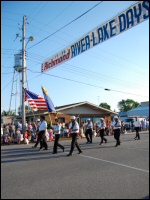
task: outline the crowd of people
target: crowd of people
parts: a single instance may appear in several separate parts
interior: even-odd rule
[[[5,124],[1,125],[1,143],[6,144],[14,143],[18,144],[22,143],[29,144],[29,142],[38,142],[39,123],[41,123],[41,119],[37,119],[36,122],[30,122],[25,124],[26,128],[26,130],[24,134],[22,132],[22,124],[23,123],[19,122],[15,124],[14,123],[13,121],[11,124]],[[80,123],[77,137],[83,138],[87,138],[87,143],[92,143],[92,137],[101,137],[101,141],[100,144],[102,144],[104,139],[105,143],[108,142],[104,136],[107,135],[114,135],[115,130],[114,125],[115,120],[113,116],[112,116],[110,121],[105,121],[102,117],[98,123],[94,123],[90,120],[92,119],[87,119],[87,121],[83,122]],[[70,130],[69,126],[71,122],[69,123],[59,123],[60,128],[59,133],[59,137],[71,137]],[[55,132],[55,125],[49,129],[46,128],[44,136],[46,141],[52,141],[54,140],[56,135]],[[128,130],[126,130],[126,125],[125,127],[124,121],[120,121],[118,118],[120,124],[119,129],[120,129],[120,133],[124,134],[128,131],[136,131],[136,127],[135,126],[134,121],[132,122],[128,128]],[[139,124],[139,130],[137,131],[144,131],[149,130],[149,119],[140,121]]]

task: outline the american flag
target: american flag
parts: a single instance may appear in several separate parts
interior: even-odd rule
[[[25,101],[28,101],[30,106],[32,109],[33,110],[35,111],[40,110],[44,110],[48,111],[47,104],[46,105],[46,100],[42,97],[41,96],[34,93],[30,91],[25,88],[24,90],[25,92]]]

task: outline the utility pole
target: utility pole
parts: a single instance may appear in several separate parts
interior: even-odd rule
[[[22,132],[24,135],[25,129],[25,121],[26,119],[25,106],[24,89],[25,87],[25,78],[26,62],[26,54],[25,56],[26,52],[26,16],[23,16],[23,20],[22,33]]]

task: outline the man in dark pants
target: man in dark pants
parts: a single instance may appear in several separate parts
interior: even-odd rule
[[[106,127],[106,123],[104,122],[104,118],[101,118],[101,122],[98,127],[99,128],[101,140],[100,145],[103,143],[103,139],[104,140],[106,144],[107,142],[107,140],[104,136],[104,132]]]
[[[55,140],[53,150],[53,154],[57,154],[57,146],[61,148],[63,151],[64,153],[64,148],[65,150],[64,145],[63,147],[60,143],[59,145],[60,131],[61,127],[60,124],[58,120],[58,118],[55,118],[54,132],[55,136]]]
[[[79,152],[78,154],[82,153],[82,151],[77,141],[77,138],[79,130],[79,125],[77,121],[76,122],[76,118],[77,117],[73,116],[71,118],[71,123],[69,125],[69,130],[71,134],[72,139],[70,153],[66,156],[72,156],[75,146],[76,146]]]
[[[134,138],[136,141],[137,137],[139,141],[140,140],[140,136],[139,131],[141,124],[140,119],[139,121],[138,117],[135,117],[135,122],[134,120],[133,126],[135,127],[136,133],[136,137]]]
[[[117,116],[114,117],[115,121],[113,125],[114,135],[115,140],[116,138],[116,143],[115,147],[118,147],[116,146],[120,145],[120,137],[121,123]]]
[[[92,143],[92,139],[93,129],[93,124],[90,120],[89,118],[87,121],[86,128],[86,132],[85,133],[87,141],[87,145],[89,143]]]
[[[38,138],[40,141],[40,146],[39,150],[43,149],[43,150],[48,150],[48,146],[46,140],[45,132],[47,128],[47,122],[45,120],[45,116],[40,116],[40,120],[41,120],[39,127],[39,131]],[[44,149],[42,148],[44,147]]]
[[[35,148],[39,145],[37,144],[41,142],[40,141],[38,136],[39,132],[40,120],[41,119],[37,119],[36,123],[37,121],[36,128],[37,140],[34,146],[31,147],[33,148]]]

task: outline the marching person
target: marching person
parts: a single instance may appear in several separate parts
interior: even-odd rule
[[[135,117],[135,122],[134,120],[133,126],[135,127],[136,133],[136,137],[134,138],[136,141],[137,137],[139,141],[140,140],[140,136],[139,131],[141,124],[140,119],[139,121],[138,117]]]
[[[45,150],[48,150],[48,147],[45,134],[46,132],[47,126],[47,122],[45,120],[45,116],[41,115],[40,117],[40,121],[41,121],[39,125],[39,130],[38,139],[40,142],[40,148],[38,150],[40,151],[41,149]],[[43,148],[44,146],[44,149]]]
[[[77,138],[79,130],[79,125],[77,121],[76,122],[76,118],[77,117],[73,116],[71,118],[71,123],[69,125],[69,130],[71,134],[72,139],[70,153],[66,156],[72,156],[75,146],[76,146],[79,152],[78,154],[82,153],[82,151],[77,141]]]
[[[40,120],[41,119],[37,119],[36,122],[36,134],[37,140],[34,146],[32,146],[32,148],[36,148],[37,147],[39,142],[40,142],[40,140],[38,136],[39,132]]]
[[[107,143],[107,139],[104,137],[104,133],[106,126],[106,122],[105,124],[104,118],[101,118],[101,122],[98,126],[98,128],[100,132],[101,141],[99,145],[101,145],[103,142],[104,139],[105,143]]]
[[[115,140],[116,138],[116,143],[115,147],[118,147],[116,146],[120,145],[120,137],[121,123],[117,116],[115,116],[114,119],[115,120],[113,125],[114,135]]]
[[[53,154],[57,154],[57,146],[61,148],[63,151],[64,152],[65,147],[58,143],[59,142],[60,134],[60,130],[61,128],[58,118],[55,118],[55,122],[54,129],[55,138],[53,150]]]
[[[86,134],[87,144],[89,143],[92,143],[92,139],[93,129],[93,123],[89,120],[91,119],[88,119],[86,125],[85,124],[86,129],[85,136]]]

